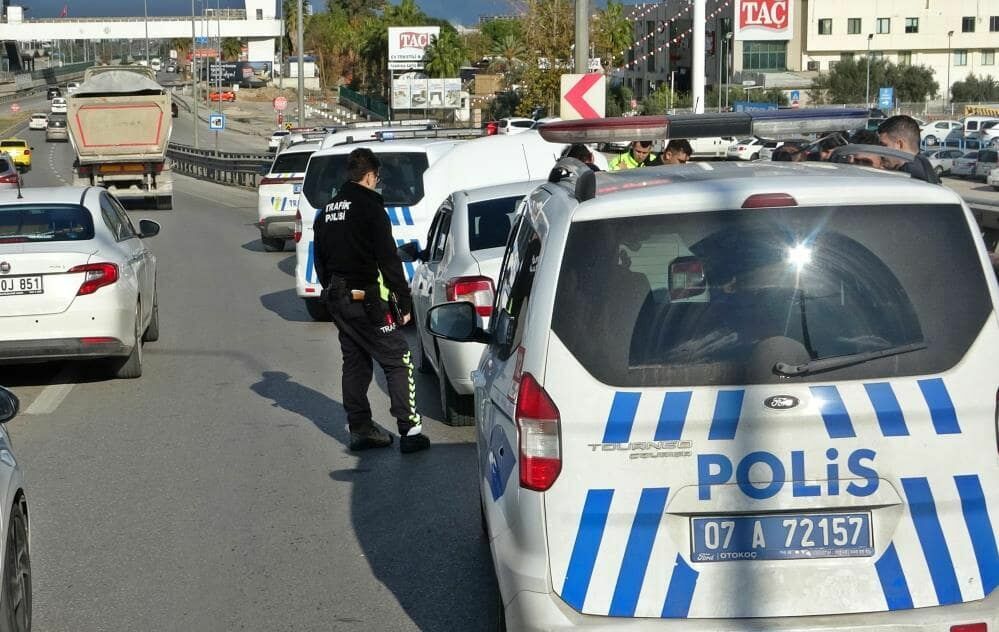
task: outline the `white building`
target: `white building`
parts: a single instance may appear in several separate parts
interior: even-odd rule
[[[996,51],[999,47],[999,0],[805,0],[807,18],[802,64],[806,69],[826,71],[843,57],[866,55],[869,46],[873,58],[882,57],[895,63],[927,65],[934,70],[936,79],[944,93],[949,71],[951,83],[965,79],[970,74],[999,76],[999,68],[996,64]]]

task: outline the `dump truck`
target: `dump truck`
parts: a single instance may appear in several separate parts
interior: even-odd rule
[[[74,165],[74,184],[78,186],[102,186],[113,192],[120,200],[149,202],[160,209],[172,208],[172,173],[165,155],[172,128],[171,105],[172,99],[168,92],[156,82],[154,73],[146,66],[105,66],[88,69],[81,85],[68,99],[69,136],[76,154]]]

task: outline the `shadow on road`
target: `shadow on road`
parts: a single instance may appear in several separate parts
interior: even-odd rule
[[[290,322],[314,322],[307,312],[303,300],[296,295],[296,291],[292,288],[260,296],[260,301],[263,307],[279,316],[283,319]]]
[[[279,270],[292,277],[295,277],[296,255],[291,255],[278,262],[277,266]]]
[[[255,252],[260,252],[262,253],[266,251],[260,239],[258,238],[241,245],[244,250]]]
[[[400,456],[397,447],[358,453],[357,467],[329,472],[332,480],[351,484],[351,520],[359,543],[375,577],[389,589],[418,628],[427,631],[454,630],[488,630],[496,628],[496,588],[488,546],[479,529],[479,501],[476,483],[476,452],[474,444],[436,444],[426,453]],[[250,389],[278,406],[303,417],[345,447],[348,438],[345,412],[341,403],[292,380],[287,373],[268,371]]]

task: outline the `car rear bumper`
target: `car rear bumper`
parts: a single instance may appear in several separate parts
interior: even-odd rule
[[[64,312],[57,314],[0,317],[0,362],[8,363],[22,361],[80,357],[100,357],[126,355],[131,352],[135,316],[133,308],[120,308],[112,303],[90,307],[77,300]]]
[[[260,218],[258,222],[258,226],[263,237],[290,239],[294,237],[295,219],[294,215],[289,216],[283,215]]]
[[[127,356],[132,350],[120,340],[108,337],[90,337],[88,338],[68,338],[10,341],[0,341],[0,364],[33,361],[78,358],[95,358],[115,356]]]
[[[579,614],[554,595],[524,591],[517,594],[506,606],[507,627],[511,630],[536,631],[553,631],[574,629],[643,631],[654,632],[762,632],[848,632],[852,631],[881,632],[946,632],[953,624],[968,623],[986,623],[989,630],[996,630],[999,625],[999,590],[979,601],[953,605],[874,613],[823,616],[743,619],[664,619],[599,617]]]

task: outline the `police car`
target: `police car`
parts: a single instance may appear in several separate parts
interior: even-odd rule
[[[998,287],[972,214],[955,192],[896,173],[831,163],[709,163],[596,174],[568,158],[529,197],[513,228],[499,276],[488,331],[471,303],[444,303],[428,311],[428,326],[435,337],[487,344],[473,379],[482,507],[508,629],[986,631],[999,627],[997,403],[999,372],[993,358],[999,342]],[[698,134],[691,117],[645,117],[624,121],[554,123],[541,130],[552,139],[571,137],[586,143]],[[801,134],[863,125],[865,110],[704,116],[709,131],[731,123],[733,135],[787,133],[769,123],[788,120]]]
[[[267,251],[283,251],[287,239],[294,238],[296,214],[306,168],[310,157],[320,146],[319,142],[297,144],[279,153],[275,158],[267,174],[263,176],[258,185],[258,227],[260,231],[262,243]]]

